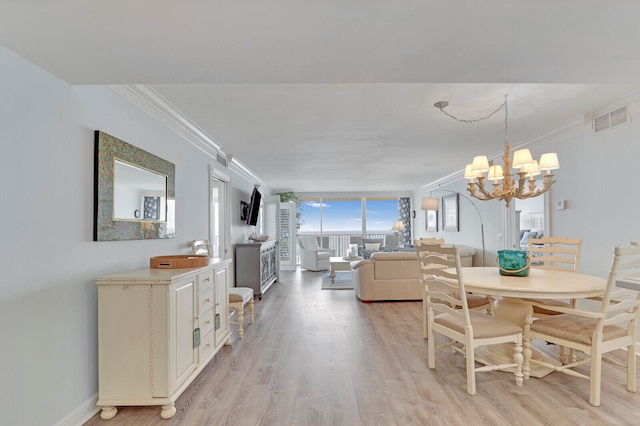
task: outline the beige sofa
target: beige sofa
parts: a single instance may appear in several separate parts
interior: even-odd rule
[[[356,296],[363,302],[400,300],[422,300],[423,296],[422,288],[420,283],[418,266],[415,252],[374,252],[369,259],[351,262],[352,279]],[[460,246],[461,266],[472,266],[472,260],[476,250],[467,246]]]

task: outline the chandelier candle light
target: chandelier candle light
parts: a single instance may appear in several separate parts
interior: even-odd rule
[[[502,158],[504,166],[498,165],[490,165],[487,156],[475,156],[471,164],[466,165],[464,175],[469,181],[467,189],[472,197],[482,200],[504,200],[508,208],[513,198],[523,199],[536,197],[548,191],[555,182],[551,171],[559,168],[557,153],[544,153],[540,158],[540,162],[533,160],[529,149],[518,149],[513,154],[513,160],[510,159],[511,151],[508,135],[508,117],[507,94],[503,104],[487,116],[472,120],[462,120],[448,113],[443,109],[448,105],[448,101],[439,101],[434,104],[441,112],[457,121],[469,124],[488,119],[503,108],[505,112],[505,120],[504,153]],[[537,188],[535,177],[545,171],[542,188]],[[485,187],[485,179],[493,180],[493,189],[488,191]],[[515,179],[511,177],[511,168],[515,169],[518,176],[516,186]]]

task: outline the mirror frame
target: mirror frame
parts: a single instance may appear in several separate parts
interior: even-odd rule
[[[116,159],[167,177],[167,204],[171,201],[175,202],[175,165],[161,158],[101,131],[96,130],[94,140],[95,144],[94,161],[94,224],[93,241],[103,241],[175,238],[175,223],[173,227],[174,231],[170,233],[167,221],[144,220],[114,220],[114,164]],[[167,212],[167,220],[171,219],[169,214]]]

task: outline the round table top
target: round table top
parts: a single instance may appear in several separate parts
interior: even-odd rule
[[[500,275],[498,267],[462,267],[461,272],[466,291],[498,296],[525,298],[540,298],[555,299],[592,297],[600,295],[605,291],[607,280],[600,277],[572,272],[538,269],[531,268],[528,276],[524,277]]]

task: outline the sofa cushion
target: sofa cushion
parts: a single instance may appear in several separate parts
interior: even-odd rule
[[[331,253],[327,252],[317,252],[317,259],[320,260],[329,259]]]
[[[372,254],[371,259],[374,260],[374,275],[375,279],[385,280],[392,279],[414,279],[419,278],[419,270],[415,252],[377,252]]]

